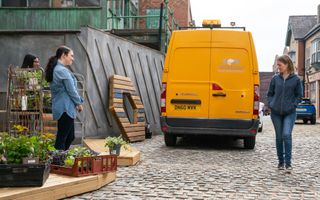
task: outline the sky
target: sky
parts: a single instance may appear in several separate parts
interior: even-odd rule
[[[203,19],[220,19],[223,26],[230,26],[230,22],[236,22],[236,26],[245,26],[248,31],[252,32],[257,54],[259,66],[259,71],[272,71],[272,67],[276,54],[281,55],[285,47],[285,41],[289,15],[290,16],[295,15],[317,15],[317,7],[320,3],[320,0],[190,0],[191,2],[192,16],[195,21],[197,26],[201,26]]]

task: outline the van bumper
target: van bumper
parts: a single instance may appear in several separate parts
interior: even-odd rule
[[[259,124],[259,119],[246,120],[236,119],[232,120],[228,119],[200,119],[180,118],[176,118],[160,117],[161,127],[163,134],[172,134],[180,136],[187,135],[210,135],[229,136],[240,137],[238,138],[245,137],[251,137],[256,136]]]

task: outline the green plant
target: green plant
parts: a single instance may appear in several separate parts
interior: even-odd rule
[[[47,154],[48,150],[54,150],[53,144],[55,140],[48,136],[34,136],[30,137],[22,135],[15,137],[9,135],[3,132],[0,136],[0,163],[15,164],[21,164],[23,158],[28,157],[39,157],[40,161],[44,161],[47,160]]]
[[[14,124],[16,125],[13,125],[13,130],[15,130],[19,133],[22,134],[20,133],[24,133],[28,132],[28,128],[24,126],[18,124]]]
[[[109,149],[113,149],[115,146],[120,145],[124,147],[126,149],[128,149],[128,143],[124,140],[123,139],[121,136],[117,137],[110,137],[110,136],[106,138],[105,141],[105,147],[108,147]]]
[[[34,145],[30,138],[29,138],[26,136],[20,135],[20,136],[16,138],[11,136],[7,137],[4,138],[4,144],[5,154],[7,161],[8,164],[21,164],[22,162],[22,158],[26,157],[30,157],[34,155],[35,151]]]
[[[73,147],[68,151],[67,156],[64,162],[65,165],[68,166],[73,166],[75,161],[75,158],[80,157],[88,157],[96,155],[93,152],[87,148],[83,147]],[[79,162],[78,164],[80,167],[81,163],[81,162]]]

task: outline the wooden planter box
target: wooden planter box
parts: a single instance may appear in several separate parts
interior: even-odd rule
[[[104,155],[102,156],[96,156],[88,157],[76,158],[73,166],[72,167],[68,167],[56,165],[51,165],[51,173],[53,173],[71,176],[75,176],[75,177],[91,175],[100,174],[109,172],[113,172],[117,170],[117,156],[109,155]]]
[[[44,163],[46,164],[0,164],[0,187],[19,187],[42,186],[46,181],[48,177],[50,172],[50,168],[49,163]]]

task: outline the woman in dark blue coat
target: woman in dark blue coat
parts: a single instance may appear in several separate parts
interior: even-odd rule
[[[292,168],[291,158],[292,156],[292,133],[293,127],[295,123],[296,117],[296,108],[298,104],[302,98],[302,86],[300,78],[294,73],[294,68],[293,64],[291,60],[286,54],[277,58],[277,65],[279,70],[279,74],[274,75],[271,81],[269,88],[268,95],[267,93],[269,106],[271,109],[271,118],[275,129],[276,137],[276,145],[278,160],[279,161],[278,166],[278,170],[284,170],[285,167],[288,172],[291,172]]]

